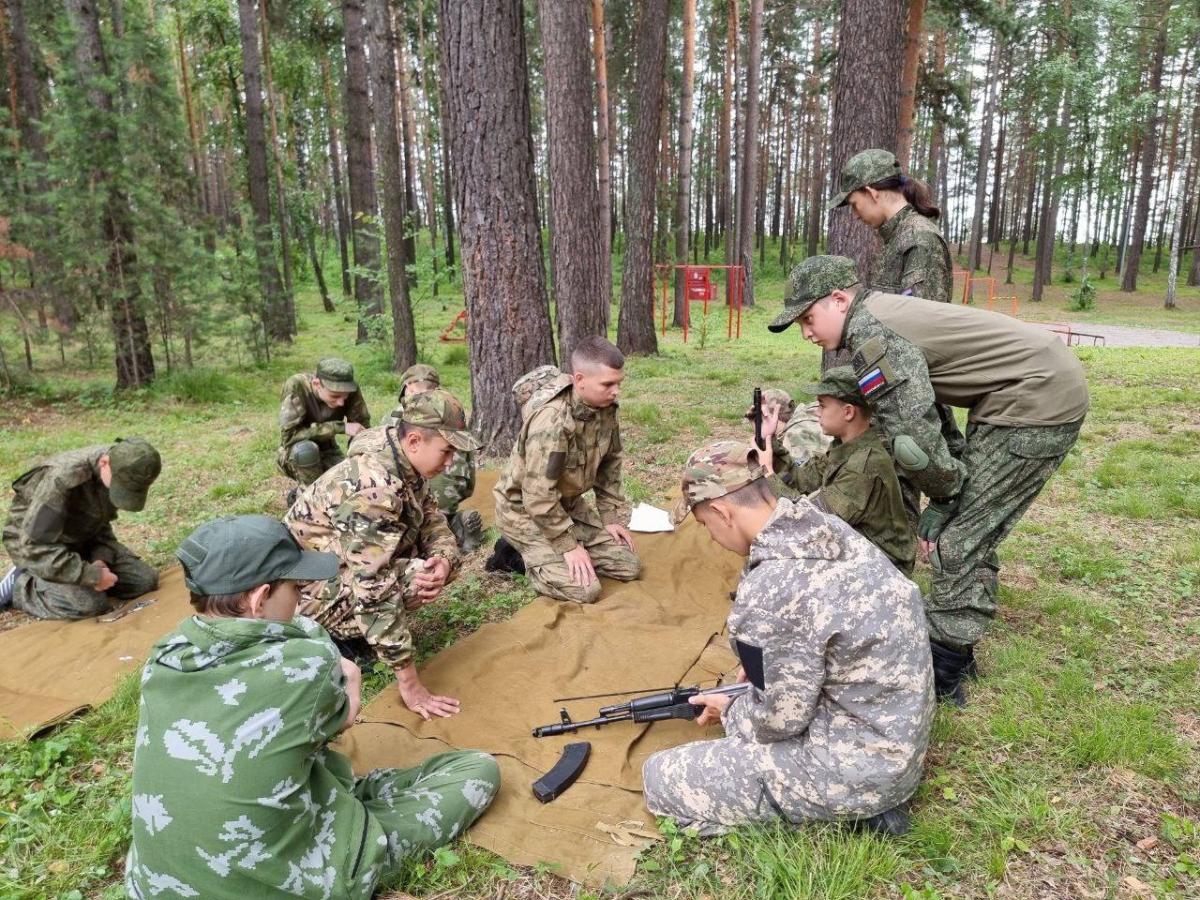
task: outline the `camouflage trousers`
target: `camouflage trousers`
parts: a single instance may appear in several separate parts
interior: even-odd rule
[[[345,456],[338,444],[334,440],[327,444],[319,444],[313,441],[300,441],[288,448],[280,447],[277,456],[277,466],[286,475],[303,485],[312,484],[326,471],[344,460]],[[304,460],[315,460],[305,464]]]
[[[966,449],[962,457],[968,476],[957,509],[941,533],[930,556],[932,571],[931,589],[926,601],[926,615],[931,639],[961,652],[978,642],[996,615],[999,563],[996,551],[1057,469],[1077,438],[1083,420],[1068,425],[1011,427],[985,424],[968,425]]]
[[[586,586],[577,585],[572,579],[562,555],[553,550],[545,540],[525,532],[514,534],[505,531],[504,536],[521,554],[526,566],[526,574],[531,586],[541,594],[557,599],[582,603],[592,603],[599,599],[601,588],[599,579]],[[587,549],[597,576],[607,577],[620,581],[631,581],[639,578],[641,567],[640,560],[634,552],[619,544],[606,530],[587,523],[575,521],[572,528],[579,543]]]
[[[122,545],[118,544],[107,544],[80,554],[87,559],[103,559],[119,581],[105,593],[82,585],[49,582],[27,572],[21,572],[14,585],[13,607],[41,619],[81,619],[103,614],[108,608],[111,600],[129,600],[156,589],[158,585],[158,572]]]
[[[302,589],[299,612],[315,620],[336,640],[352,646],[359,641],[365,641],[374,655],[392,668],[404,667],[411,663],[413,655],[413,640],[407,621],[406,601],[413,602],[410,592],[413,577],[422,565],[414,559],[407,566],[400,582],[402,589],[390,596],[374,598],[368,604],[357,600],[352,590],[354,570],[344,564],[339,570],[339,575],[325,582],[313,582]]]
[[[420,855],[452,841],[470,826],[490,804],[499,790],[500,776],[498,765],[492,756],[478,751],[451,751],[432,756],[418,766],[405,769],[377,769],[355,781],[354,793],[381,827],[386,838],[388,862],[394,871],[405,859]],[[383,872],[384,878],[394,872]]]

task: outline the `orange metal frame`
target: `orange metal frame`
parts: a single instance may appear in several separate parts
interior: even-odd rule
[[[655,275],[661,286],[661,335],[666,335],[668,308],[668,288],[672,281],[672,275],[680,269],[728,270],[733,279],[732,297],[729,296],[729,279],[726,280],[727,330],[727,339],[740,339],[745,280],[745,268],[740,265],[655,264]],[[687,300],[684,305],[683,340],[687,344],[690,325],[690,308],[692,302],[703,302],[704,306],[703,316],[707,317],[710,300],[693,301]]]
[[[443,330],[439,336],[439,341],[444,342],[465,342],[466,338],[466,332],[467,312],[464,308],[455,317]],[[459,337],[453,334],[457,326],[461,321],[463,324],[463,335]]]
[[[973,301],[973,286],[978,283],[986,282],[988,286],[987,309],[993,311],[997,302],[1009,301],[1010,306],[1010,314],[1016,318],[1019,308],[1019,299],[1015,294],[1006,297],[995,295],[996,281],[994,276],[975,276],[972,272],[965,270],[953,270],[952,277],[963,276],[963,285],[960,304],[967,305]]]

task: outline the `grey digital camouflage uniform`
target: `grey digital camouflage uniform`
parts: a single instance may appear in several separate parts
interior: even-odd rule
[[[954,509],[931,554],[932,582],[926,608],[931,639],[959,651],[975,645],[995,617],[999,567],[996,550],[1074,445],[1088,407],[1088,393],[1082,365],[1055,334],[1001,314],[952,304],[929,311],[929,301],[867,291],[856,298],[847,314],[841,346],[851,352],[854,368],[893,458],[922,492]],[[969,408],[965,452],[957,460],[947,447],[936,403]]]
[[[336,435],[345,433],[346,422],[355,422],[366,428],[370,428],[370,416],[360,390],[351,393],[343,407],[331,408],[321,401],[312,386],[313,374],[299,373],[288,378],[281,391],[281,403],[279,416],[280,444],[277,454],[277,465],[284,474],[304,484],[310,484],[322,474],[345,458],[336,441]],[[318,457],[317,461],[304,465],[296,460],[297,452],[303,460],[306,455]]]
[[[336,578],[304,587],[301,611],[314,618],[338,639],[364,638],[382,661],[394,668],[406,666],[412,662],[412,640],[405,614],[406,606],[417,605],[412,584],[415,559],[445,558],[455,572],[459,561],[457,544],[423,479],[412,467],[399,444],[394,427],[384,426],[359,434],[350,448],[350,456],[302,491],[283,521],[303,548],[338,554],[342,566]]]
[[[131,599],[157,588],[158,574],[116,538],[111,525],[119,513],[100,477],[99,460],[112,448],[112,444],[57,454],[20,476],[13,484],[14,495],[2,539],[14,565],[21,570],[15,581],[12,603],[15,608],[42,619],[73,619],[98,615],[107,609],[110,599]],[[117,577],[117,583],[105,593],[95,589],[102,572],[91,563],[101,559]]]
[[[257,619],[193,616],[155,646],[143,670],[132,774],[132,839],[126,866],[126,889],[132,898],[305,898],[369,900],[379,880],[397,871],[402,862],[453,840],[486,810],[499,788],[499,770],[492,756],[472,750],[438,754],[410,769],[379,769],[355,778],[348,759],[328,746],[344,724],[350,704],[338,650],[317,624],[301,616],[284,623]]]
[[[595,602],[600,593],[598,580],[585,587],[573,583],[562,557],[579,545],[587,548],[597,575],[628,581],[640,574],[640,562],[635,554],[615,541],[603,526],[628,523],[629,509],[621,488],[622,449],[616,405],[601,409],[592,408],[576,398],[572,387],[553,381],[527,401],[528,413],[494,492],[497,523],[503,535],[522,556],[531,586],[547,596],[579,602]],[[586,498],[588,491],[595,493],[595,509]],[[544,393],[555,384],[559,387],[551,397]]]
[[[762,683],[734,701],[723,717],[726,738],[688,744],[651,755],[642,768],[647,809],[709,835],[754,822],[864,819],[907,801],[919,785],[934,712],[932,669],[918,587],[897,571],[876,547],[839,519],[824,514],[808,501],[780,499],[772,517],[754,542],[727,622],[730,641],[750,673],[754,656],[761,660]]]

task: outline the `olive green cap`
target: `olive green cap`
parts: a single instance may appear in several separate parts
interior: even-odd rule
[[[677,524],[683,521],[698,503],[723,497],[767,475],[766,469],[759,463],[757,451],[749,445],[730,440],[725,440],[712,443],[694,452],[689,458],[685,467],[681,485],[681,497],[673,509],[673,521]]]
[[[849,403],[865,408],[869,405],[860,392],[858,381],[853,369],[849,366],[837,366],[825,371],[818,382],[806,386],[805,391],[818,397],[823,396],[830,396],[844,403]]]
[[[108,490],[111,502],[120,510],[139,511],[144,508],[149,488],[161,472],[161,457],[157,450],[144,440],[139,438],[119,439],[107,452],[112,477]]]
[[[440,376],[435,367],[425,364],[416,364],[407,368],[400,378],[400,395],[402,399],[409,385],[416,382],[426,382],[433,388],[441,387]]]
[[[175,554],[183,566],[186,586],[196,595],[209,596],[241,593],[262,585],[283,581],[311,582],[328,580],[337,574],[340,562],[335,554],[302,550],[286,527],[277,519],[262,515],[224,516],[201,525],[181,543]]]
[[[402,423],[419,427],[434,429],[454,447],[462,451],[475,451],[483,445],[467,428],[465,413],[462,406],[456,398],[446,390],[435,389],[421,394],[405,397],[393,416]]]
[[[902,168],[892,152],[881,149],[870,149],[861,152],[850,158],[844,165],[840,173],[839,192],[827,203],[827,212],[847,204],[849,195],[853,192],[891,177],[902,175]]]
[[[327,390],[343,393],[356,393],[359,389],[354,379],[354,373],[352,364],[344,359],[333,357],[321,359],[317,367],[316,376]]]
[[[835,290],[846,288],[858,283],[859,279],[854,261],[844,256],[811,256],[793,267],[789,276],[783,311],[767,326],[770,331],[777,333],[784,331],[815,303],[829,295]]]

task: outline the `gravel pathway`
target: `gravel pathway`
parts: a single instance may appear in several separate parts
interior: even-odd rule
[[[1105,340],[1095,342],[1108,347],[1169,347],[1200,348],[1200,334],[1181,332],[1170,330],[1080,322],[1078,323],[1062,323],[1070,326],[1072,334],[1071,341],[1072,345],[1091,346],[1094,340],[1086,335],[1101,335]]]

